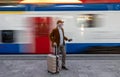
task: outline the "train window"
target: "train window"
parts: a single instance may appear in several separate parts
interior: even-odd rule
[[[89,28],[99,27],[101,23],[101,19],[100,16],[102,15],[94,14],[82,14],[77,18],[78,26],[82,27],[80,26],[83,26]]]
[[[2,30],[1,33],[1,42],[4,43],[14,43],[15,41],[15,31],[13,30]]]

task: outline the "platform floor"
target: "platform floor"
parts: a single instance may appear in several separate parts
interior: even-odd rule
[[[0,77],[120,77],[120,60],[67,60],[67,67],[70,69],[67,71],[63,70],[58,74],[51,74],[47,72],[47,69],[46,60],[0,60]]]

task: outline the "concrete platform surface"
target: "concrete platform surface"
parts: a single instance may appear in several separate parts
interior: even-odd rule
[[[0,60],[0,77],[120,77],[120,60],[67,60],[67,66],[69,69],[68,71],[64,70],[63,70],[58,74],[51,74],[47,72],[47,64],[46,60]]]

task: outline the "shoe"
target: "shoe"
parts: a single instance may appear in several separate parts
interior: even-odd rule
[[[64,66],[62,66],[62,69],[67,70],[69,69]]]

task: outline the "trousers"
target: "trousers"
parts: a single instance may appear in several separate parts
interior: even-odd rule
[[[58,55],[60,55],[61,53],[62,57],[62,66],[65,66],[66,62],[66,53],[65,46],[63,45],[61,45],[57,47]]]

